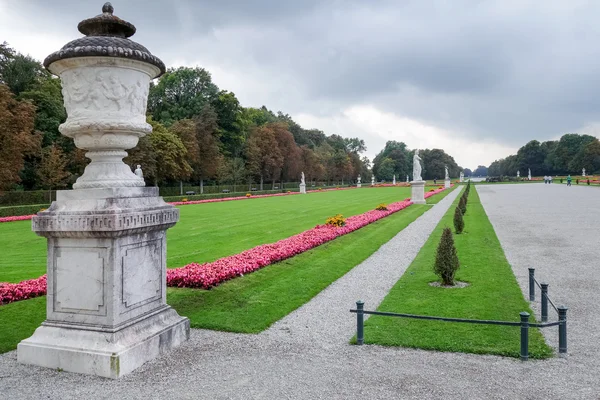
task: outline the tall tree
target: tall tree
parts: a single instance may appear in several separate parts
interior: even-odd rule
[[[41,187],[48,190],[53,189],[64,188],[67,184],[71,175],[67,170],[68,161],[60,147],[56,145],[53,145],[46,147],[42,153],[41,161],[37,171],[39,178]]]
[[[148,101],[148,112],[152,115],[153,119],[168,126],[180,119],[192,118],[198,115],[203,107],[217,98],[218,88],[212,81],[210,73],[202,68],[179,67],[178,69],[171,68],[162,76],[157,85],[151,84]]]
[[[49,76],[49,74],[38,61],[29,56],[24,55],[12,52],[4,48],[0,57],[0,84],[5,84],[13,94],[18,95],[25,91],[30,89],[42,79]]]
[[[24,163],[24,158],[28,155],[39,153],[40,147],[41,135],[34,132],[34,126],[35,110],[33,105],[27,102],[23,102],[17,101],[6,85],[0,84],[0,190],[7,190],[20,181],[19,172],[23,169]]]
[[[284,157],[281,151],[277,140],[276,133],[269,124],[254,128],[251,132],[246,145],[246,155],[248,162],[248,168],[249,172],[259,178],[261,190],[263,190],[263,185],[265,180],[273,180],[278,177],[284,162]]]
[[[243,129],[242,110],[238,100],[233,92],[224,91],[219,92],[215,99],[211,103],[218,117],[219,136],[222,143],[224,152],[228,155],[237,156],[241,154],[245,138]]]

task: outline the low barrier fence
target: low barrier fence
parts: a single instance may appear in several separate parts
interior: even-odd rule
[[[530,301],[535,301],[535,286],[538,285],[542,291],[542,323],[531,323],[529,320],[531,315],[527,312],[519,312],[519,322],[507,321],[487,320],[467,319],[397,313],[376,311],[369,311],[364,309],[364,302],[360,300],[356,302],[356,308],[349,311],[357,315],[357,330],[356,337],[358,345],[364,345],[364,315],[375,315],[404,318],[441,321],[447,322],[476,324],[495,325],[520,327],[521,332],[520,339],[520,356],[521,360],[525,361],[529,359],[529,328],[533,327],[542,328],[558,326],[559,346],[559,354],[567,354],[567,307],[563,306],[556,307],[550,300],[548,296],[548,283],[540,284],[535,280],[534,273],[534,268],[529,268],[529,289]],[[547,322],[548,318],[548,303],[550,303],[556,311],[558,315],[558,320],[553,322]]]

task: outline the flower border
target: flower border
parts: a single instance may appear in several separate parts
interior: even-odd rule
[[[388,211],[373,210],[346,218],[346,224],[342,227],[334,227],[326,225],[318,225],[313,228],[274,243],[261,245],[231,256],[224,257],[213,262],[199,264],[192,263],[179,268],[167,269],[167,285],[174,287],[183,287],[208,289],[226,281],[254,271],[312,249],[341,236],[345,235],[406,208],[413,204],[409,199],[387,205]],[[0,283],[0,305],[20,300],[46,295],[46,274],[38,278],[24,281],[17,283]],[[446,190],[443,187],[434,191],[425,193],[425,199]]]

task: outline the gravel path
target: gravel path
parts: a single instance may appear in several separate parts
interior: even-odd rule
[[[416,221],[408,226],[363,262],[335,282],[306,304],[276,323],[263,334],[275,339],[288,340],[295,342],[317,342],[322,346],[345,346],[350,338],[354,335],[356,327],[355,319],[348,317],[348,310],[355,307],[355,302],[360,299],[364,301],[366,309],[375,309],[406,270],[452,203],[463,188],[461,187],[449,194],[435,206],[424,214]]]
[[[517,359],[370,346],[352,346],[345,344],[354,331],[353,318],[347,311],[358,295],[374,306],[378,299],[364,293],[349,293],[347,298],[334,296],[346,278],[342,278],[322,294],[263,334],[245,335],[193,329],[190,341],[175,351],[145,365],[133,373],[117,381],[55,371],[17,364],[16,351],[0,356],[0,395],[8,399],[154,399],[177,398],[202,399],[391,399],[596,399],[600,397],[598,349],[598,335],[590,329],[598,326],[598,316],[594,312],[594,300],[600,300],[591,290],[598,287],[598,274],[592,274],[600,222],[599,190],[591,188],[566,187],[537,185],[503,185],[478,187],[484,205],[522,285],[524,276],[520,271],[530,265],[538,267],[539,275],[549,281],[553,299],[570,305],[569,356],[542,361],[521,362]],[[319,321],[307,311],[319,311],[321,302],[330,295],[345,303],[339,308],[349,319],[334,322],[348,327],[349,331]],[[412,224],[419,225],[437,212],[447,208],[456,191]],[[308,323],[325,336],[313,341],[301,323]],[[390,244],[392,258],[404,259],[395,246]],[[555,245],[561,248],[547,250],[543,247]],[[329,334],[344,343],[327,338]],[[281,330],[285,325],[291,333]],[[569,209],[577,213],[570,216]]]

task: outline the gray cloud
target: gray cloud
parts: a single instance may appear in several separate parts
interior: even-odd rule
[[[322,116],[333,115],[354,104],[373,105],[382,110],[457,132],[466,139],[494,138],[505,145],[518,146],[531,139],[549,139],[600,120],[600,81],[597,76],[600,59],[600,31],[595,20],[600,11],[600,3],[581,1],[522,1],[482,2],[465,0],[443,1],[308,1],[258,0],[185,1],[163,2],[134,0],[113,2],[117,15],[137,25],[138,33],[134,38],[166,61],[217,67],[235,79],[237,87],[223,87],[240,94],[245,102],[263,101],[268,107],[291,113],[305,113]],[[56,1],[32,1],[19,11],[51,31],[76,35],[75,27],[78,20],[97,14],[102,6],[95,1]]]

